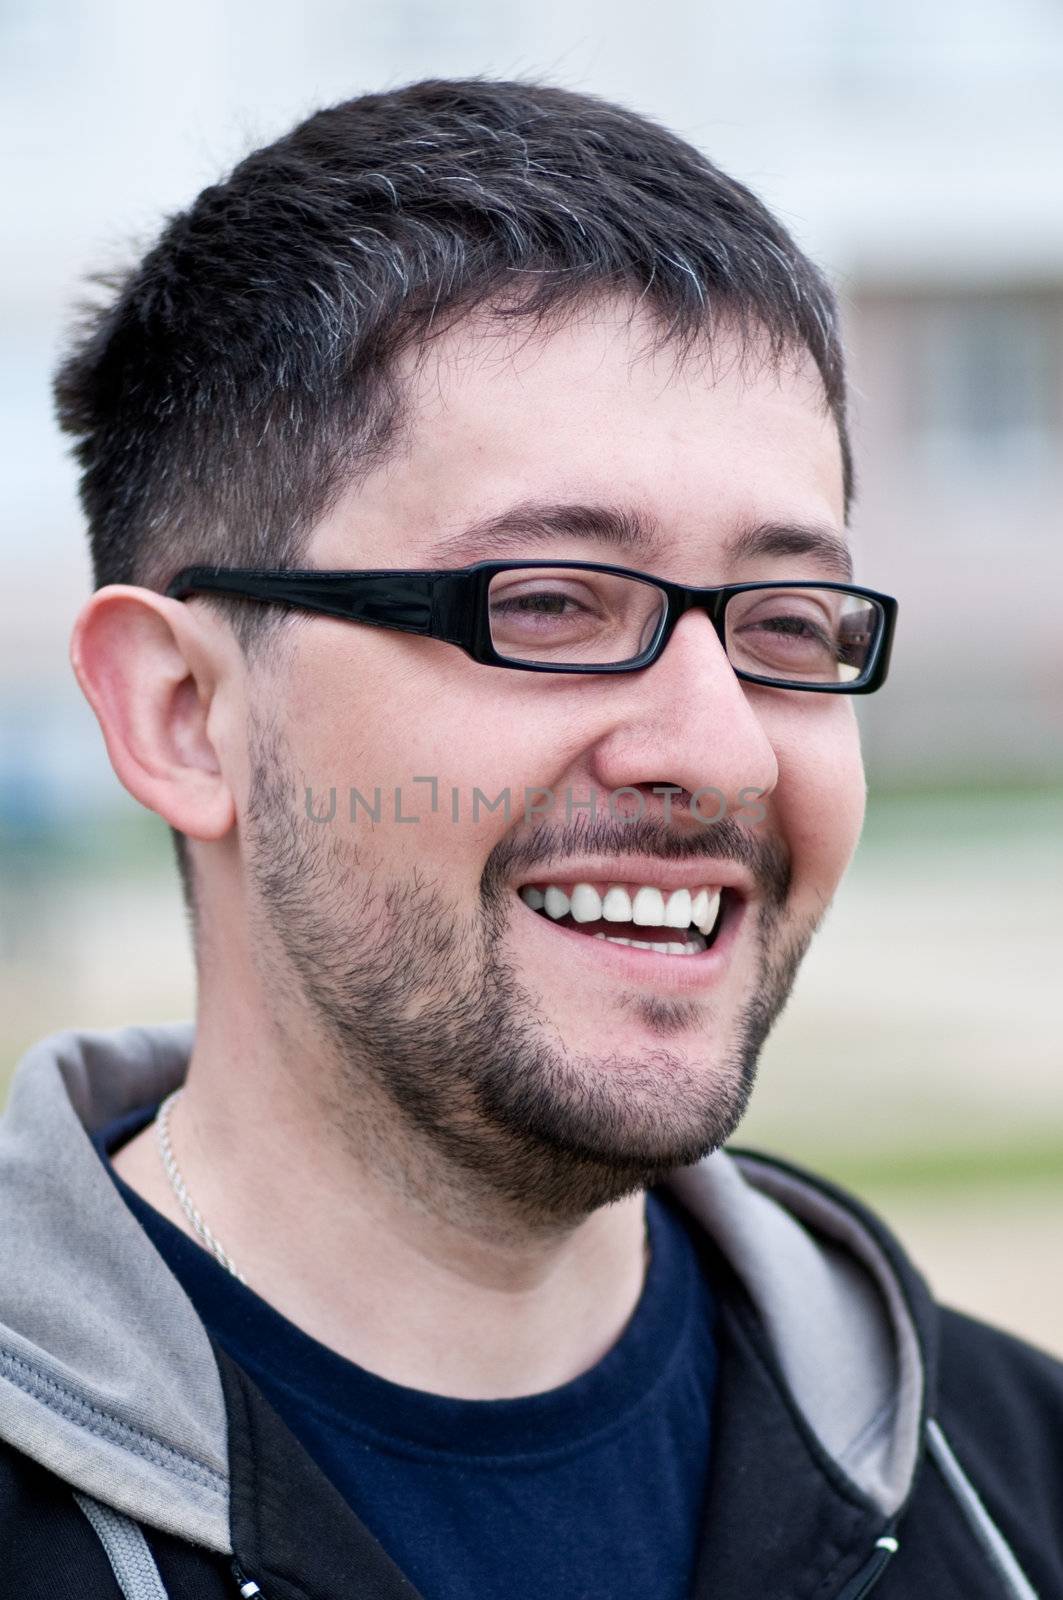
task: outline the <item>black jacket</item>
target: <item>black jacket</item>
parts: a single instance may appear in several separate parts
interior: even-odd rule
[[[189,1303],[112,1186],[84,1131],[164,1094],[181,1079],[191,1038],[187,1027],[60,1035],[37,1046],[21,1066],[0,1131],[0,1595],[37,1600],[233,1600],[240,1594],[278,1600],[414,1600],[415,1591],[243,1371],[208,1338]],[[710,1486],[694,1593],[698,1600],[990,1600],[1063,1600],[1063,1366],[1022,1342],[938,1306],[888,1230],[849,1195],[780,1161],[734,1149],[672,1176],[670,1186],[698,1219],[720,1309],[718,1382]]]

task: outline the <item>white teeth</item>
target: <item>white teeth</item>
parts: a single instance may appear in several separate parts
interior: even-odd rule
[[[616,944],[644,950],[652,950],[670,955],[689,956],[699,954],[705,946],[703,941],[684,944],[676,942],[660,943],[647,943],[646,941],[607,935],[602,931],[594,933],[593,938]]]
[[[602,915],[605,920],[613,922],[630,922],[632,918],[632,905],[630,896],[624,887],[617,885],[612,885],[608,890],[602,902]]]
[[[544,908],[548,916],[555,920],[560,919],[569,911],[570,904],[568,895],[555,885],[551,885],[545,890]]]
[[[688,928],[692,920],[691,907],[693,903],[688,889],[679,889],[670,895],[665,906],[663,921],[665,926],[681,929]]]
[[[632,920],[636,926],[657,926],[662,924],[665,918],[663,894],[656,888],[644,886],[638,889],[634,898],[632,909]]]
[[[543,911],[555,921],[570,913],[575,923],[586,923],[602,919],[608,922],[633,924],[637,927],[664,927],[687,930],[692,924],[705,936],[711,934],[719,919],[722,891],[703,887],[694,891],[684,888],[666,894],[652,885],[639,886],[632,896],[624,885],[611,884],[603,895],[592,883],[580,882],[573,885],[571,895],[554,883],[544,889],[526,884],[518,893],[532,910]]]
[[[694,898],[691,909],[691,920],[704,935],[708,935],[715,924],[720,906],[720,890],[711,892],[703,887]]]
[[[594,887],[586,883],[578,883],[574,887],[571,899],[571,913],[574,920],[579,923],[599,920],[603,914],[602,898]]]

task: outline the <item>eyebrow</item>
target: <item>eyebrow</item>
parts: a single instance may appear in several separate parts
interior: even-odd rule
[[[527,501],[476,522],[433,545],[432,557],[463,564],[494,556],[530,554],[531,550],[569,538],[606,546],[608,551],[647,563],[661,563],[665,557],[665,543],[658,525],[636,509],[604,505]],[[845,540],[829,528],[813,524],[762,522],[743,528],[722,546],[722,560],[729,570],[762,557],[803,557],[834,578],[851,583],[853,576],[852,556]]]
[[[652,559],[662,552],[657,529],[636,511],[611,506],[546,502],[524,502],[473,524],[433,546],[433,555],[441,555],[449,560],[472,561],[489,554],[523,554],[540,545],[558,542],[566,537],[604,544],[625,555]]]
[[[725,559],[733,566],[761,557],[805,557],[826,573],[845,582],[853,582],[853,567],[851,551],[846,541],[831,529],[817,525],[761,523],[742,531],[724,546]]]

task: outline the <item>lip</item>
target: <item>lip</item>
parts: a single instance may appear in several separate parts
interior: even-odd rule
[[[703,857],[693,857],[683,860],[662,861],[633,856],[571,862],[561,867],[551,866],[527,873],[514,886],[515,890],[530,885],[541,887],[555,886],[568,888],[577,883],[601,884],[628,883],[651,886],[670,892],[683,888],[694,889],[701,886],[733,889],[747,902],[756,896],[756,884],[751,875],[736,862]]]
[[[748,909],[745,898],[726,901],[716,939],[710,948],[695,956],[666,955],[657,952],[636,950],[563,927],[519,901],[528,921],[539,925],[542,938],[551,941],[555,958],[560,950],[567,962],[586,964],[588,974],[611,975],[630,985],[646,985],[673,993],[700,993],[719,984],[729,967]],[[562,938],[567,941],[567,950],[555,942]]]

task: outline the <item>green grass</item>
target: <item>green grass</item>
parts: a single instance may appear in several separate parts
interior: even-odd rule
[[[84,826],[51,829],[35,837],[19,840],[17,847],[0,848],[0,878],[24,884],[32,878],[50,886],[56,879],[155,875],[162,876],[176,871],[169,830],[159,817],[139,807],[131,805],[93,819]]]
[[[784,1158],[789,1157],[849,1189],[885,1193],[917,1191],[938,1194],[997,1186],[1012,1189],[1058,1184],[1063,1201],[1063,1132],[1047,1138],[1040,1129],[1025,1136],[1010,1129],[1007,1141],[1000,1144],[899,1149],[877,1148],[862,1151],[848,1142],[845,1150],[825,1146],[812,1151],[773,1151]]]
[[[861,848],[879,849],[910,848],[922,849],[939,841],[985,841],[997,847],[1002,838],[1037,836],[1063,842],[1063,787],[1006,787],[990,784],[919,789],[885,789],[871,785]]]

